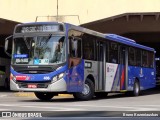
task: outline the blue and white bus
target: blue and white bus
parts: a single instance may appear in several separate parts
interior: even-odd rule
[[[18,91],[31,91],[35,93],[36,97],[42,100],[49,100],[60,93],[62,94],[68,93],[72,94],[76,99],[83,100],[88,100],[93,98],[94,96],[101,97],[107,96],[108,92],[132,92],[135,97],[139,95],[141,90],[144,90],[155,87],[156,80],[155,77],[155,62],[154,64],[155,50],[152,48],[148,47],[138,44],[133,40],[113,34],[104,34],[80,27],[81,26],[75,26],[67,23],[51,22],[37,22],[33,23],[26,23],[17,25],[14,30],[13,37],[11,68],[10,86],[11,90]],[[7,50],[7,46],[9,41],[6,39],[5,49]]]

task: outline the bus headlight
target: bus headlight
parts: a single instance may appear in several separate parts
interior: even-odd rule
[[[64,74],[65,73],[61,73],[58,75],[53,77],[52,81],[51,82],[53,83],[57,81],[62,78],[63,78]]]

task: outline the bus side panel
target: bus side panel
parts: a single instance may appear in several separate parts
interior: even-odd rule
[[[69,69],[67,74],[68,74],[67,80],[68,78],[67,82],[68,80],[67,85],[67,91],[70,92],[82,92],[84,83],[84,60],[81,60],[80,64],[79,64],[76,66],[72,67]]]
[[[154,69],[148,68],[144,68],[140,69],[141,74],[145,76],[142,76],[145,78],[142,80],[140,80],[140,84],[144,85],[142,87],[142,91],[143,89],[146,90],[144,89],[154,88],[156,86],[155,75]]]
[[[154,69],[148,68],[144,68],[132,66],[129,66],[128,69],[128,90],[133,90],[134,82],[136,78],[138,78],[140,83],[140,89],[143,90],[155,87],[155,82],[156,84],[155,77],[155,73]]]
[[[125,89],[125,85],[124,70],[124,65],[120,64],[116,64],[108,63],[106,65],[106,86],[105,91],[110,92],[110,91],[114,92],[119,91],[123,89]]]
[[[96,61],[89,60],[85,60],[85,64],[84,75],[84,80],[86,80],[86,79],[89,75],[93,77],[92,81],[93,80],[95,84],[95,91],[98,91],[98,73],[99,75],[98,71],[99,73],[97,66],[98,66],[98,62]]]

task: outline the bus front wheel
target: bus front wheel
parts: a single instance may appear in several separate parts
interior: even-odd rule
[[[54,96],[54,94],[49,92],[35,92],[35,96],[39,99],[43,101],[47,101],[51,100]]]
[[[138,81],[135,81],[133,91],[133,95],[135,96],[139,96],[140,92],[140,85]]]
[[[74,98],[78,100],[89,100],[93,98],[94,94],[94,86],[93,82],[89,79],[86,79],[83,90],[82,92],[78,92],[73,94]]]

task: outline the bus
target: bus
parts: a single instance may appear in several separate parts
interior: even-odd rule
[[[10,89],[16,91],[29,91],[34,92],[36,97],[41,100],[51,100],[55,96],[59,94],[73,94],[74,98],[78,100],[89,100],[96,96],[97,97],[102,97],[106,96],[110,92],[126,92],[138,96],[141,90],[144,90],[155,87],[156,78],[155,77],[155,64],[154,60],[155,54],[155,49],[138,44],[133,40],[118,35],[112,34],[104,34],[78,26],[73,25],[68,23],[52,22],[35,22],[33,23],[26,23],[17,25],[14,30],[13,37],[11,61]],[[5,44],[5,50],[7,51],[10,40],[6,39]]]
[[[1,50],[0,57],[0,88],[10,89],[9,88],[10,83],[8,82],[10,82],[9,78],[10,80],[10,64],[11,62],[10,57],[7,56],[4,51],[4,47],[0,46],[0,52]]]
[[[160,66],[160,57],[156,57],[155,59],[156,65],[156,86],[159,87],[160,85],[160,68],[159,70]]]

